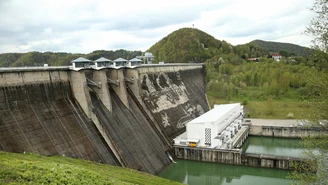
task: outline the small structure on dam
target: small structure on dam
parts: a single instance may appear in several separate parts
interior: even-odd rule
[[[113,61],[103,57],[100,58],[94,61],[95,63],[95,67],[93,68],[97,69],[101,69],[111,67],[113,67],[114,63]]]
[[[186,124],[186,132],[180,135],[174,139],[174,145],[177,146],[202,147],[217,149],[231,149],[234,147],[240,147],[243,141],[245,136],[245,132],[249,131],[247,126],[242,126],[243,110],[243,106],[241,106],[239,102],[234,104],[214,105],[213,109],[195,119]]]
[[[154,57],[152,53],[150,52],[145,52],[144,56],[138,56],[135,58],[140,59],[142,60],[144,64],[152,64],[152,63],[154,59]]]
[[[82,57],[80,57],[72,61],[71,62],[73,66],[73,70],[78,70],[87,68],[91,68],[91,67],[93,63],[92,61]]]
[[[137,58],[132,58],[134,59],[129,60],[127,64],[127,67],[131,67],[140,66],[142,64],[142,60],[141,60]]]
[[[134,58],[130,60],[127,60],[123,58],[118,58],[113,61],[109,59],[102,57],[94,61],[92,61],[82,57],[80,57],[70,62],[72,63],[71,69],[78,71],[82,69],[94,69],[98,70],[106,68],[111,68],[118,69],[122,67],[134,68],[141,65],[143,61],[137,58]]]
[[[114,67],[123,67],[127,65],[125,64],[129,61],[123,58],[118,58],[114,60]]]

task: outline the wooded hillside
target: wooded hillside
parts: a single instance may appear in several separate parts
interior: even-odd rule
[[[246,60],[249,58],[254,58],[267,57],[270,52],[281,53],[286,57],[291,55],[302,56],[308,56],[311,50],[310,49],[293,44],[256,40],[246,44],[234,46],[225,41],[218,40],[212,36],[200,30],[193,28],[182,28],[175,31],[165,37],[149,48],[148,51],[152,52],[155,57],[154,63],[158,63],[159,61],[163,61],[166,63],[186,63],[191,62],[204,63],[205,61],[214,57],[221,57],[224,55],[229,55],[234,61],[239,60]],[[70,61],[71,61],[79,57],[84,57],[91,60],[95,60],[101,57],[105,57],[113,60],[119,57],[130,59],[143,53],[140,51],[129,51],[121,49],[116,51],[106,50],[97,50],[87,54],[70,53],[58,52],[60,53],[48,52],[8,53],[0,54],[0,67],[31,66],[42,66],[43,64],[47,64],[51,66],[61,66],[70,65]]]
[[[301,56],[305,57],[309,56],[312,52],[313,51],[309,48],[300,46],[295,44],[287,43],[276,42],[259,40],[255,40],[249,43],[255,45],[256,45],[262,48],[265,52],[279,53],[286,57],[294,55],[295,56]]]
[[[105,51],[107,50],[98,50],[91,52],[93,53],[85,54],[59,53],[49,52],[43,52],[45,53],[39,52],[17,53],[8,53],[0,54],[0,67],[8,67],[31,66],[43,66],[43,64],[47,64],[51,66],[64,66],[71,65],[71,61],[79,57],[84,57],[91,60],[95,60],[101,57],[104,57],[113,60],[117,58],[122,57],[127,59],[131,59],[143,53],[140,51],[129,51],[120,49],[122,50],[111,51],[111,50]]]
[[[169,63],[202,62],[204,62],[214,56],[220,53],[229,53],[233,50],[233,46],[225,41],[221,41],[216,39],[212,36],[200,30],[192,28],[183,28],[173,32],[167,36],[162,39],[151,47],[150,47],[148,51],[152,52],[155,57],[155,62],[162,61]]]

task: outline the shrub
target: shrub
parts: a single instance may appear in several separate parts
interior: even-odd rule
[[[294,114],[290,112],[289,114],[288,112],[287,118],[290,119],[294,118]]]

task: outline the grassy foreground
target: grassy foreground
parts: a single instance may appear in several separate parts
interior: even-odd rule
[[[309,112],[310,108],[307,103],[299,101],[287,99],[283,100],[264,101],[254,100],[248,100],[246,105],[244,105],[245,109],[246,117],[254,118],[271,119],[301,119]],[[236,102],[243,103],[243,100],[237,101],[231,101],[221,100],[209,95],[207,95],[210,105],[213,109],[213,104],[221,104],[232,103]],[[292,117],[290,116],[293,115]]]
[[[157,184],[180,184],[180,183],[169,180],[145,173],[125,168],[96,163],[80,159],[74,159],[66,157],[56,156],[50,157],[42,156],[35,154],[23,154],[9,153],[0,151],[0,184],[80,184],[116,184]]]

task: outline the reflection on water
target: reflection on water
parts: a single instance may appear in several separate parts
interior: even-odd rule
[[[281,185],[293,182],[285,177],[290,173],[286,170],[240,166],[223,164],[199,162],[193,161],[179,160],[177,164],[173,164],[164,171],[160,176],[165,178],[192,185],[213,184],[226,185],[224,184],[235,185],[260,185],[267,184],[265,185],[277,184]],[[257,137],[249,136],[243,146],[243,152],[250,153],[295,157],[300,157],[302,152],[301,141],[300,139],[277,138],[267,137]]]
[[[243,145],[242,150],[243,148],[243,152],[250,153],[262,154],[273,155],[281,156],[296,157],[301,157],[302,153],[301,139],[280,138],[266,137],[260,137],[250,136]]]
[[[274,184],[280,184],[278,185],[288,184],[293,181],[286,179],[286,177],[290,171],[284,170],[273,169],[263,168],[258,168],[241,166],[222,164],[191,161],[183,160],[179,160],[177,163],[173,164],[167,168],[164,172],[160,174],[161,177],[187,184],[192,185],[212,184],[221,185],[229,184],[230,185],[249,185],[247,184],[256,185],[261,185],[265,184],[269,185]]]

